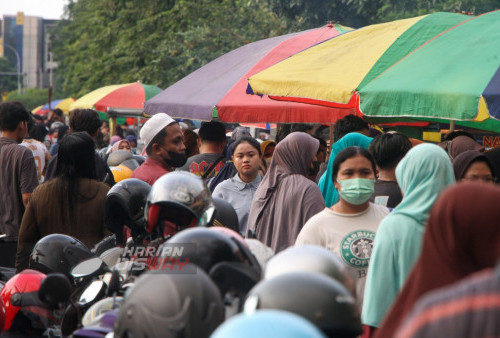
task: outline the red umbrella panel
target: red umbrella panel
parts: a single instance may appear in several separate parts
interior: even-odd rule
[[[298,52],[348,31],[345,27],[335,24],[329,24],[324,27],[267,39],[251,43],[223,55],[185,77],[145,103],[145,112],[149,114],[165,112],[173,117],[180,118],[204,120],[210,120],[214,117],[218,117],[221,121],[243,123],[272,122],[291,122],[332,123],[348,114],[356,113],[355,109],[349,108],[344,110],[315,105],[292,102],[281,102],[269,99],[266,95],[261,97],[246,94],[247,79],[258,72]]]

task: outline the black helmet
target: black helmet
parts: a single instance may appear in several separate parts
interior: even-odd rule
[[[177,273],[173,274],[157,273],[146,273],[140,277],[130,291],[120,308],[115,325],[115,337],[172,337],[199,338],[208,337],[224,320],[224,308],[219,291],[203,270],[192,267],[196,273]]]
[[[361,323],[358,310],[354,299],[347,289],[339,282],[334,279],[318,273],[302,272],[290,272],[258,283],[249,293],[245,302],[244,311],[249,314],[258,309],[274,309],[288,311],[299,315],[309,320],[324,332],[328,337],[355,337],[362,333]]]
[[[239,240],[217,231],[212,230],[208,228],[193,228],[184,230],[178,233],[171,238],[161,247],[160,252],[168,252],[162,248],[169,246],[182,246],[183,252],[179,259],[188,261],[195,264],[208,273],[219,288],[223,295],[231,289],[240,296],[244,295],[260,280],[261,268],[256,259],[247,247]],[[168,250],[172,253],[176,250]]]
[[[72,281],[71,270],[74,266],[83,261],[94,256],[90,250],[81,242],[77,238],[62,234],[52,234],[44,237],[37,242],[34,247],[31,254],[29,264],[29,268],[48,274],[54,272],[58,272],[64,274]]]
[[[199,226],[206,226],[210,224],[215,210],[210,192],[201,178],[188,172],[182,171],[174,171],[166,174],[159,178],[153,185],[147,199],[145,214],[145,218],[147,222],[147,228],[150,233],[157,231],[164,235],[171,235],[183,229]]]
[[[323,274],[333,278],[341,282],[354,296],[355,286],[354,281],[349,274],[345,265],[336,254],[325,248],[314,245],[305,245],[301,246],[290,247],[283,251],[277,254],[267,261],[264,271],[263,279],[268,279],[290,272],[314,272]]]
[[[139,179],[131,178],[119,182],[110,189],[107,194],[104,207],[105,221],[107,228],[116,235],[117,244],[123,244],[123,226],[126,225],[132,230],[132,236],[135,237],[139,234],[145,231],[144,211],[148,194],[152,187],[147,183]]]
[[[215,210],[213,220],[209,226],[216,226],[225,227],[235,231],[239,233],[240,229],[239,228],[239,222],[237,214],[232,205],[228,202],[220,198],[212,197]]]

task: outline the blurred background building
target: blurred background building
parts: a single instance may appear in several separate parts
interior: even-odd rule
[[[51,73],[54,77],[57,64],[51,61],[50,46],[50,28],[56,24],[57,20],[49,20],[34,16],[25,16],[23,12],[18,12],[16,16],[12,15],[5,15],[1,18],[0,33],[0,57],[5,56],[16,70],[15,74],[1,74],[1,76],[18,76],[19,80],[18,85],[18,89],[25,88],[49,88]]]

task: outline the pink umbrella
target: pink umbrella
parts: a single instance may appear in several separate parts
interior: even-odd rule
[[[329,107],[292,102],[282,102],[270,99],[266,96],[262,97],[246,94],[247,79],[258,72],[277,63],[298,52],[348,31],[345,27],[335,24],[329,24],[324,27],[267,39],[251,43],[223,55],[185,77],[145,103],[145,111],[148,115],[166,111],[171,117],[204,120],[210,120],[214,117],[226,122],[250,123],[261,122],[315,122],[330,123],[348,114],[355,113],[355,109],[350,109],[340,112]]]

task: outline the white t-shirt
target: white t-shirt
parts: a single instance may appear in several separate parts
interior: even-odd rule
[[[37,170],[38,180],[40,184],[44,181],[43,172],[51,157],[51,156],[47,149],[45,145],[37,140],[33,139],[25,139],[21,144],[32,151],[34,158]]]
[[[376,204],[370,203],[369,208],[361,213],[355,214],[339,214],[328,207],[308,220],[299,234],[295,244],[300,245],[310,244],[325,247],[339,256],[346,266],[356,285],[356,299],[361,309],[368,266],[372,251],[376,232],[381,221],[389,212],[388,208]]]

